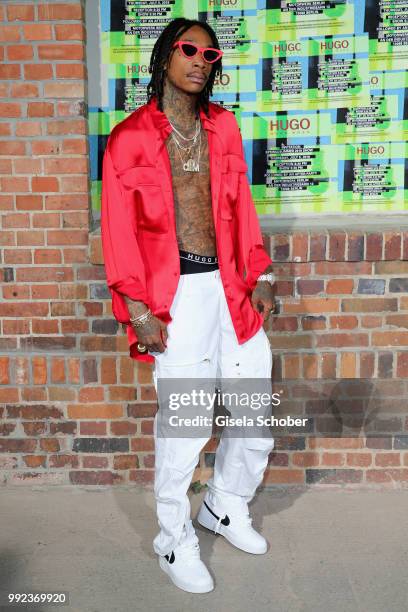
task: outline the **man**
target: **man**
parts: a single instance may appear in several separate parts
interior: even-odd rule
[[[215,32],[205,23],[178,17],[165,28],[154,46],[150,64],[151,80],[148,87],[148,102],[112,130],[104,157],[102,207],[102,238],[108,287],[112,295],[112,310],[117,320],[127,325],[130,353],[133,358],[154,363],[153,376],[157,392],[157,381],[163,378],[183,378],[245,377],[270,379],[272,364],[270,344],[262,325],[274,307],[271,267],[272,261],[264,249],[259,224],[250,193],[240,131],[232,113],[209,101],[215,77],[221,72],[221,53]],[[160,531],[152,543],[161,567],[177,587],[190,592],[208,592],[214,588],[213,580],[200,556],[198,540],[190,518],[190,505],[187,493],[200,452],[209,438],[160,437],[157,432],[158,410],[154,422],[155,454],[155,493]],[[261,554],[267,551],[267,541],[252,528],[247,506],[261,481],[274,443],[272,438],[228,438],[223,435],[217,450],[214,472],[198,516],[200,525],[222,535],[238,548],[254,554]]]

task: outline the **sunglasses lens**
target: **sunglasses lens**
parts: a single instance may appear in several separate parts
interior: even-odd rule
[[[182,46],[182,50],[185,55],[189,57],[193,57],[196,53],[197,52],[197,48],[195,46],[188,43],[184,43],[180,46]]]
[[[203,54],[205,60],[210,63],[214,62],[218,59],[219,55],[219,54],[216,50],[210,49],[206,49]]]

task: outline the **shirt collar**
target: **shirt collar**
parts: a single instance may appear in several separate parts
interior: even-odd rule
[[[153,119],[153,123],[162,133],[164,140],[173,130],[173,129],[165,113],[159,110],[158,105],[157,97],[153,96],[148,104]],[[207,116],[202,108],[200,107],[199,115],[204,129],[216,132],[215,123],[213,118]]]

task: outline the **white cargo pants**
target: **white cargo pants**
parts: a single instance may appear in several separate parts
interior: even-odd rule
[[[263,327],[245,343],[239,346],[229,311],[219,270],[209,272],[181,275],[179,283],[170,311],[172,319],[167,328],[168,334],[167,348],[163,353],[151,352],[154,357],[153,378],[156,390],[158,378],[261,378],[271,380],[272,354],[269,341]],[[202,450],[209,438],[157,437],[157,413],[154,420],[155,460],[155,474],[154,489],[160,530],[153,542],[154,551],[160,555],[169,554],[180,542],[199,542],[190,518],[191,508],[187,493]],[[274,445],[274,438],[238,437],[226,437],[222,435],[217,448],[213,475],[207,483],[208,488],[226,496],[242,496],[248,502],[252,499],[263,478],[268,462],[268,456]],[[268,393],[272,394],[272,384]]]

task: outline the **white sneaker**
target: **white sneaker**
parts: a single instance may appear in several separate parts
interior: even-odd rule
[[[200,549],[199,544],[179,544],[170,554],[163,556],[159,555],[159,564],[162,570],[166,572],[174,584],[182,590],[194,593],[205,593],[214,590],[214,582],[207,568],[200,558]]]
[[[252,527],[252,519],[249,515],[247,502],[241,497],[216,498],[215,495],[207,491],[197,516],[197,520],[199,524],[208,529],[223,536],[232,544],[243,551],[254,554],[264,554],[267,550],[267,540]]]

